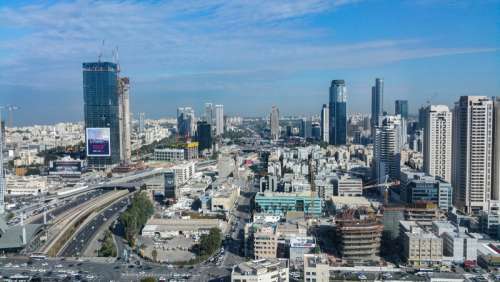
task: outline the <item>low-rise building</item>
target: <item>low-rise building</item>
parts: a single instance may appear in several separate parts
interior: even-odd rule
[[[307,236],[309,237],[295,237],[290,239],[289,253],[290,263],[295,262],[302,262],[304,258],[304,255],[307,254],[311,253],[316,246],[316,241],[314,237]]]
[[[310,192],[294,193],[267,192],[267,191],[263,193],[257,193],[255,199],[255,203],[258,211],[261,212],[279,215],[285,215],[289,212],[303,212],[308,215],[317,216],[321,216],[323,205],[322,199],[317,196],[313,196]]]
[[[440,264],[443,257],[443,240],[431,232],[425,230],[414,222],[402,221],[400,223],[400,230],[402,234],[403,251],[403,255],[405,259],[409,264],[418,266],[425,265],[429,266],[435,264]]]
[[[218,190],[214,192],[211,198],[211,212],[227,212],[231,210],[234,206],[240,194],[240,188],[235,185],[227,184],[229,185],[224,185]]]
[[[176,181],[176,185],[182,185],[184,184],[194,176],[195,170],[195,163],[193,162],[187,162],[185,163],[176,165],[171,168],[175,173]]]
[[[45,194],[48,192],[48,188],[47,178],[42,176],[22,176],[22,177],[10,175],[6,179],[6,195],[18,196],[31,195],[38,195]]]
[[[203,234],[208,234],[211,228],[219,228],[220,230],[224,230],[225,225],[223,221],[218,219],[165,219],[151,218],[146,223],[142,231],[142,236],[163,238],[170,238],[181,235],[186,236],[199,236]]]
[[[346,196],[350,197],[357,196],[362,196],[363,187],[361,178],[354,177],[347,175],[339,175],[336,179],[335,177],[333,181],[334,187],[334,195],[337,196]]]
[[[288,260],[284,259],[261,259],[252,261],[244,262],[233,267],[231,274],[231,281],[234,282],[289,282],[289,273]]]

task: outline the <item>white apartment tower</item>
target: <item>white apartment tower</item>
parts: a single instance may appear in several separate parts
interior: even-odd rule
[[[271,135],[271,139],[277,141],[280,137],[279,116],[279,109],[275,106],[273,106],[272,109],[270,116],[270,121]]]
[[[485,96],[462,96],[455,105],[453,116],[452,177],[452,183],[454,190],[454,205],[465,212],[471,214],[475,214],[482,210],[486,209],[487,203],[491,198],[492,193],[491,188],[492,188],[493,122],[494,105],[492,100]]]
[[[223,134],[224,132],[224,116],[223,105],[215,105],[215,122],[216,132],[216,136],[219,136]]]
[[[494,144],[493,151],[494,149],[493,156],[493,180],[491,192],[493,200],[500,200],[500,97],[496,97],[494,104]]]
[[[399,179],[400,170],[401,150],[404,143],[402,139],[403,135],[404,125],[399,115],[395,116],[385,116],[381,118],[380,126],[376,126],[374,131],[375,135],[374,144],[374,173],[378,182],[385,182],[385,176],[388,175],[390,179]]]
[[[211,103],[205,103],[205,115],[204,117],[205,121],[213,127],[215,118],[214,107],[215,106]]]
[[[5,205],[4,201],[6,186],[3,164],[3,137],[2,135],[3,133],[0,127],[0,214],[4,214],[5,210]],[[0,125],[1,123],[1,114],[0,116]]]
[[[322,110],[321,113],[321,137],[323,142],[329,143],[329,108],[327,104],[323,104]]]
[[[452,158],[452,113],[446,105],[429,105],[425,111],[424,146],[424,171],[431,176],[438,176],[442,178],[447,182],[451,182]]]

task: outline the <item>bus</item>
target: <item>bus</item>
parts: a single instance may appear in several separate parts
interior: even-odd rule
[[[34,260],[43,260],[47,259],[47,255],[43,253],[32,253],[30,256],[31,259]]]

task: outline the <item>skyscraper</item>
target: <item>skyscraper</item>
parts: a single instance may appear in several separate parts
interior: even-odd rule
[[[207,123],[213,127],[215,122],[214,123],[215,118],[214,105],[211,103],[205,103],[205,112],[204,119]]]
[[[424,128],[424,171],[428,174],[434,176],[438,176],[450,183],[451,181],[452,157],[452,114],[448,107],[443,105],[429,105],[426,109],[426,116],[425,118],[426,124]]]
[[[487,209],[487,201],[491,199],[493,138],[493,101],[487,97],[483,96],[462,96],[455,105],[453,116],[452,174],[452,185],[454,189],[454,205],[465,212],[471,214],[477,214],[479,211]]]
[[[130,85],[128,77],[124,77],[119,79],[119,89],[118,93],[119,97],[120,127],[121,149],[121,161],[126,164],[130,163],[131,155],[131,138],[130,122],[129,95]]]
[[[347,102],[345,80],[333,80],[331,84],[330,90],[329,101],[329,132],[330,136],[329,140],[331,145],[345,145],[347,138],[347,113],[346,102]]]
[[[301,129],[302,137],[307,138],[305,139],[313,137],[312,136],[312,120],[309,118],[302,118],[301,123]]]
[[[177,125],[178,135],[182,137],[189,137],[187,138],[193,137],[196,129],[195,126],[195,117],[194,110],[190,107],[181,107],[177,109]]]
[[[196,131],[197,136],[197,140],[199,144],[197,149],[201,152],[204,150],[210,150],[212,147],[212,131],[211,126],[208,122],[204,121],[201,121],[197,123],[197,133]]]
[[[115,63],[107,62],[92,62],[90,63],[83,63],[83,80],[84,110],[87,157],[88,166],[95,169],[105,169],[110,167],[119,163],[120,159],[121,151],[119,109],[118,86],[118,68]]]
[[[494,104],[494,127],[493,162],[493,178],[492,189],[491,191],[493,200],[500,200],[500,97],[496,97]]]
[[[408,101],[406,100],[396,100],[395,103],[395,115],[399,115],[403,118],[407,120],[408,120]]]
[[[146,113],[143,112],[139,113],[139,133],[142,134],[144,133],[145,129],[145,114]]]
[[[376,77],[375,84],[372,88],[371,111],[371,121],[372,133],[375,127],[379,125],[380,119],[383,115],[383,91],[384,83],[383,79],[377,78]]]
[[[374,151],[374,174],[376,179],[380,182],[384,182],[386,174],[391,179],[399,179],[400,169],[401,149],[403,145],[402,136],[401,132],[403,129],[401,117],[399,116],[385,116],[381,118],[379,126],[375,126]]]
[[[323,104],[322,110],[321,113],[321,119],[320,123],[321,131],[321,137],[323,142],[329,143],[329,109],[327,104]]]
[[[223,134],[224,132],[224,116],[223,105],[215,105],[215,122],[216,132],[216,136],[219,136]]]
[[[279,117],[279,109],[275,106],[273,106],[272,109],[270,116],[270,120],[271,136],[271,140],[277,141],[280,137]]]

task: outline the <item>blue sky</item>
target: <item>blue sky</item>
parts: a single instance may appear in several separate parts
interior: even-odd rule
[[[122,74],[131,77],[132,112],[146,112],[149,117],[173,116],[178,106],[193,106],[200,111],[204,102],[223,103],[226,113],[248,116],[261,116],[268,113],[272,105],[277,105],[284,114],[317,114],[328,98],[328,87],[332,79],[345,79],[348,90],[348,107],[350,112],[368,112],[370,107],[370,89],[375,77],[383,77],[385,81],[385,109],[392,113],[395,99],[409,99],[411,112],[431,98],[433,103],[452,104],[461,95],[500,95],[500,2],[496,0],[463,1],[459,0],[399,0],[389,1],[367,0],[306,0],[284,1],[263,0],[143,1],[0,1],[0,105],[13,104],[21,106],[15,115],[17,124],[43,124],[61,121],[82,120],[83,107],[81,62],[96,60],[104,39],[104,58],[111,59],[111,50],[118,46]]]

